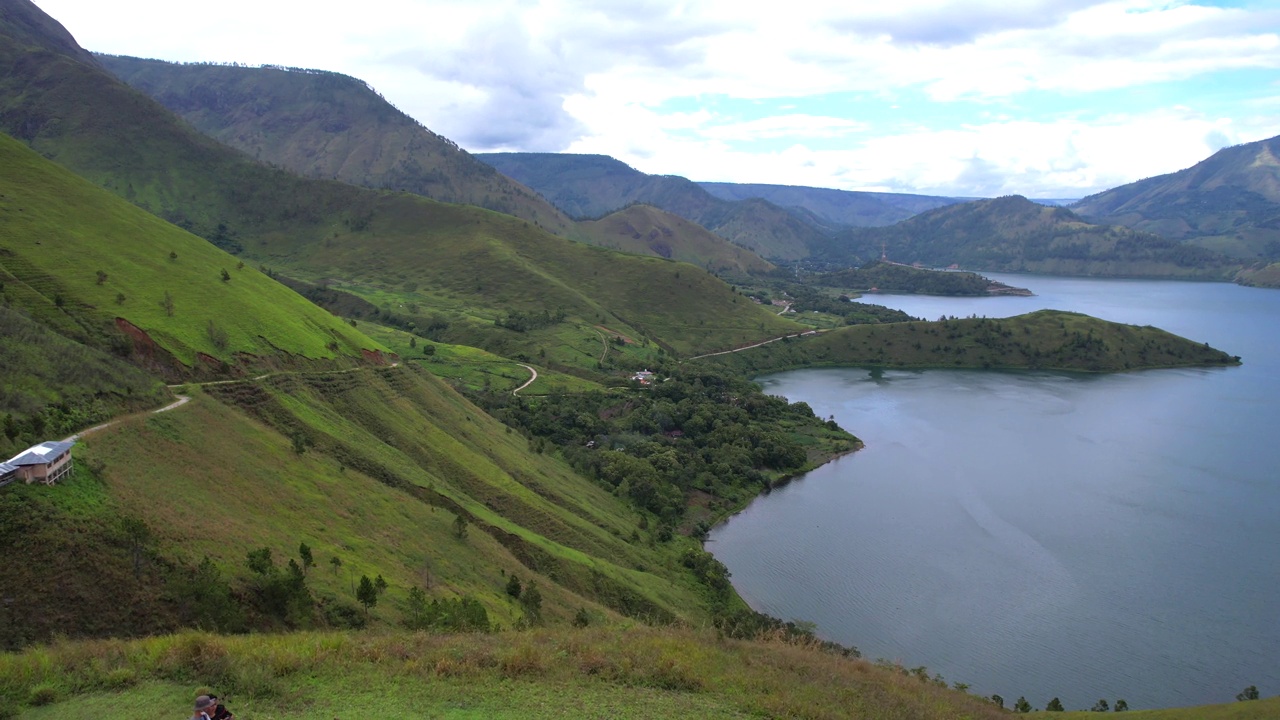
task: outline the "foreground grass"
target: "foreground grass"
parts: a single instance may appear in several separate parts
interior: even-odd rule
[[[640,627],[568,629],[478,635],[318,633],[231,637],[190,633],[144,640],[65,643],[0,657],[0,702],[19,718],[181,718],[196,693],[210,689],[224,697],[239,718],[377,717],[382,718],[547,718],[738,717],[982,719],[1006,715],[986,701],[858,660],[819,651],[810,645],[771,640],[751,642],[721,639],[704,630]]]

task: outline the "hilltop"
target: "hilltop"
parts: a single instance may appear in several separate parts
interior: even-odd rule
[[[651,205],[691,221],[767,259],[794,260],[808,256],[810,245],[823,236],[821,231],[776,205],[760,199],[731,202],[715,197],[697,184],[682,177],[648,175],[608,156],[543,153],[478,153],[476,157],[494,166],[501,172],[534,189],[571,217],[587,219],[599,218],[635,203]]]
[[[1121,225],[1186,242],[1244,260],[1280,260],[1280,136],[1269,139],[1222,149],[1190,168],[1124,185],[1084,198],[1071,208],[1086,218]]]
[[[1239,264],[1217,253],[1120,226],[1097,225],[1087,222],[1066,208],[1042,206],[1018,195],[946,206],[928,211],[890,227],[852,229],[836,237],[815,255],[831,262],[848,262],[879,257],[884,248],[892,260],[909,264],[917,262],[936,267],[952,265],[992,271],[1031,272],[1047,274],[1229,279]]]
[[[696,265],[712,272],[727,272],[741,274],[767,272],[775,267],[750,251],[735,245],[694,223],[654,207],[646,205],[633,205],[596,220],[580,221],[579,229],[585,240],[600,246],[638,254],[653,255]]]
[[[363,81],[334,72],[269,66],[256,68],[210,63],[183,64],[99,54],[96,61],[125,82],[163,104],[204,133],[263,162],[270,163],[306,177],[338,180],[358,185],[409,192],[444,202],[474,205],[519,217],[557,234],[568,234],[572,222],[533,191],[511,180],[394,107]]]
[[[888,226],[928,210],[964,201],[964,199],[899,193],[848,191],[825,188],[764,184],[713,182],[698,182],[700,186],[718,198],[735,201],[759,198],[789,210],[802,217],[810,218],[816,223],[832,232],[842,227]]]

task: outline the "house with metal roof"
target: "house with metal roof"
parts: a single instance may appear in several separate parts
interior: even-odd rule
[[[0,487],[19,480],[28,484],[39,482],[49,485],[53,485],[64,477],[73,467],[71,451],[75,441],[48,441],[31,447],[19,454],[0,464]]]

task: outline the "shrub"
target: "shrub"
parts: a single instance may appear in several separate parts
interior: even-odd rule
[[[56,687],[51,684],[45,683],[33,687],[30,691],[28,698],[28,704],[39,707],[51,704],[57,701],[58,697],[58,692]]]

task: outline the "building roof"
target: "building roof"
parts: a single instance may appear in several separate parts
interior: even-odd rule
[[[16,471],[18,468],[18,466],[11,464],[7,462],[0,462],[0,477],[2,477]]]
[[[7,461],[6,465],[23,466],[46,464],[69,450],[74,445],[74,441],[48,441],[31,447]]]

